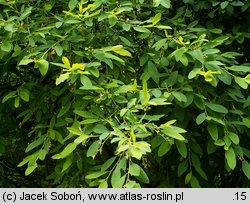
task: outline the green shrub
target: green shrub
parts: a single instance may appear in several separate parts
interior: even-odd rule
[[[6,148],[15,148],[20,169],[13,168],[13,172],[24,172],[28,179],[32,174],[39,182],[28,184],[46,187],[54,186],[63,187],[229,187],[240,187],[249,185],[250,173],[250,138],[249,95],[248,86],[250,82],[249,45],[249,7],[250,1],[184,0],[152,0],[116,1],[112,0],[28,1],[18,0],[14,1],[0,0],[0,27],[1,101],[1,131],[7,132],[5,138],[0,137],[0,156],[5,161],[11,159]],[[6,129],[5,122],[8,117],[13,119],[14,135],[8,136],[12,128]],[[7,168],[0,163],[0,177],[6,177]],[[24,149],[27,156],[22,159]],[[11,143],[13,138],[20,142]],[[13,174],[7,178],[13,181]],[[46,181],[40,179],[46,175]]]

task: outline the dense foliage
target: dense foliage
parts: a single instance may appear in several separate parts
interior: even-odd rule
[[[130,1],[98,0],[43,1],[39,0],[0,0],[0,91],[1,95],[0,114],[0,186],[9,187],[166,187],[249,187],[250,171],[250,100],[248,86],[250,82],[250,66],[248,62],[250,54],[250,0],[152,0],[134,0]]]

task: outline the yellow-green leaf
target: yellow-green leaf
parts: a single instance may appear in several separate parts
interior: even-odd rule
[[[18,65],[21,66],[22,65],[26,65],[34,61],[33,59],[22,59],[19,63]]]
[[[70,69],[72,71],[80,69],[80,70],[84,70],[85,68],[85,64],[83,63],[75,63],[71,66],[73,67]]]
[[[177,121],[175,120],[171,120],[167,122],[161,125],[160,124],[160,128],[165,128],[175,123]]]
[[[110,50],[122,56],[125,56],[132,57],[132,54],[128,51],[124,49],[122,45],[119,45],[112,47]]]
[[[161,19],[162,14],[161,13],[157,13],[152,20],[153,25],[156,25]]]
[[[56,80],[56,85],[58,85],[68,79],[70,75],[70,73],[63,73],[65,74],[61,74]]]
[[[32,162],[32,165],[28,165],[28,166],[25,172],[25,176],[27,176],[33,172],[37,167],[38,166],[36,162]]]
[[[67,57],[63,56],[62,58],[62,62],[65,64],[63,65],[66,65],[69,69],[71,66],[69,59]]]

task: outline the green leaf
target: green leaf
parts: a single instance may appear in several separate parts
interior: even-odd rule
[[[57,118],[59,118],[64,115],[68,112],[71,106],[71,102],[68,102],[66,105],[61,108],[57,116]]]
[[[117,16],[113,15],[109,15],[108,18],[110,26],[112,27],[116,24],[118,20]]]
[[[216,28],[212,28],[214,29],[210,29],[208,30],[212,33],[221,34],[222,33],[222,29]]]
[[[124,187],[127,188],[140,188],[140,185],[134,181],[131,181],[131,180],[125,184]]]
[[[160,146],[158,150],[158,156],[161,157],[165,155],[171,148],[171,146],[169,142],[167,141],[163,141]]]
[[[152,21],[153,25],[156,25],[161,19],[162,13],[158,13],[153,17]]]
[[[148,103],[148,102],[150,98],[150,94],[148,93],[147,82],[146,80],[143,80],[143,89],[140,93],[140,98],[141,102],[143,105]]]
[[[46,157],[47,153],[48,152],[44,149],[42,149],[40,150],[38,156],[39,154],[39,159],[43,161]]]
[[[85,176],[85,179],[91,179],[89,180],[94,179],[95,179],[100,177],[106,174],[107,173],[109,172],[96,171],[98,172],[91,173]]]
[[[100,145],[101,147],[101,142],[98,140],[94,142],[93,142],[88,149],[87,154],[86,153],[87,157],[89,157],[94,155],[98,152]]]
[[[63,52],[63,47],[59,44],[57,44],[54,48],[55,51],[58,56],[62,56]]]
[[[216,125],[215,124],[209,123],[207,127],[207,129],[211,137],[214,141],[217,141],[218,139],[218,129]]]
[[[130,146],[129,149],[130,156],[135,158],[139,160],[141,160],[143,153],[143,152],[140,148],[132,146]],[[123,147],[125,148],[126,146],[124,145]],[[125,150],[127,149],[123,149]]]
[[[118,169],[121,170],[119,169],[125,170],[127,167],[127,160],[125,156],[123,156],[120,160],[118,164],[117,165],[116,169]]]
[[[187,98],[183,93],[179,92],[172,92],[171,94],[180,102],[187,102]]]
[[[2,5],[9,6],[9,2],[8,4],[5,0],[0,0],[0,5]]]
[[[99,188],[108,188],[108,183],[105,179],[104,181],[100,183]]]
[[[225,122],[222,120],[214,117],[208,116],[206,118],[207,121],[211,121],[211,120],[224,126],[225,126]]]
[[[161,0],[161,5],[165,7],[166,8],[170,8],[171,4],[169,3],[171,3],[170,0]]]
[[[138,26],[132,27],[135,28],[133,29],[139,32],[146,33],[151,33],[149,32],[151,31],[146,28]]]
[[[160,119],[161,118],[165,116],[166,115],[163,114],[159,115],[139,115],[141,119],[147,120],[150,121],[159,121]]]
[[[148,184],[150,183],[150,181],[145,171],[140,167],[140,175],[135,177],[137,178],[137,179],[142,182]]]
[[[162,39],[158,41],[152,46],[153,49],[154,47],[157,52],[159,50],[166,45],[167,39]]]
[[[185,160],[180,163],[179,164],[177,169],[177,173],[178,177],[179,177],[188,170],[188,162],[189,161]]]
[[[217,146],[224,146],[225,144],[224,140],[220,139],[219,139],[213,143]]]
[[[81,135],[74,140],[74,143],[79,144],[83,142],[83,141],[88,139],[90,137],[87,135],[82,135],[84,134]]]
[[[243,161],[242,164],[242,169],[244,173],[250,181],[250,163],[246,161]]]
[[[123,23],[122,25],[122,29],[125,31],[129,31],[131,29],[131,25],[126,23]]]
[[[74,110],[73,112],[78,115],[84,118],[89,118],[96,119],[99,117],[94,114],[90,112],[77,110]]]
[[[250,128],[250,118],[248,116],[247,118],[243,118],[243,120],[242,120],[246,127]]]
[[[78,2],[78,0],[70,0],[68,4],[68,7],[71,9],[69,10],[73,10],[76,6]]]
[[[86,125],[87,124],[91,124],[95,123],[99,121],[99,119],[88,119],[84,120],[80,123]]]
[[[128,51],[124,49],[122,45],[119,45],[115,46],[109,49],[112,51],[122,56],[125,56],[132,57],[131,53]]]
[[[244,79],[246,83],[250,84],[250,74],[248,74]]]
[[[194,50],[188,53],[195,59],[202,63],[204,63],[204,59],[203,54],[201,50]]]
[[[206,113],[204,112],[205,113],[201,113],[197,116],[196,121],[196,123],[199,125],[203,123],[205,121],[206,117]]]
[[[44,141],[45,137],[45,135],[44,135],[40,137],[39,138],[28,145],[25,151],[26,153],[41,145]]]
[[[32,59],[22,59],[19,63],[18,65],[21,66],[22,65],[26,65],[32,62],[34,62],[34,60]]]
[[[147,68],[150,75],[154,81],[155,81],[158,85],[160,76],[157,68],[155,65],[152,61],[149,61],[147,65]]]
[[[140,174],[141,169],[140,166],[135,163],[131,163],[129,167],[129,173],[133,176],[139,176]]]
[[[183,55],[187,50],[187,48],[183,47],[180,48],[174,51],[174,53],[173,53],[175,58],[177,62],[181,60],[180,59],[184,56]]]
[[[218,148],[219,147],[215,145],[213,140],[211,139],[209,139],[207,146],[207,153],[210,154],[214,153]]]
[[[190,172],[186,175],[185,180],[185,184],[188,184],[190,181],[192,177],[192,172]]]
[[[94,76],[98,78],[100,74],[98,69],[95,67],[93,66],[86,69],[88,71]]]
[[[176,127],[171,126],[166,128],[165,128],[161,130],[163,134],[167,135],[169,137],[182,141],[186,140],[185,139],[181,134],[178,133],[180,133]]]
[[[160,29],[165,29],[163,30],[168,29],[173,29],[169,26],[165,25],[157,25],[153,27]]]
[[[76,24],[81,23],[81,21],[72,19],[68,19],[70,20],[66,20],[65,19],[64,24]]]
[[[126,38],[122,36],[119,36],[119,38],[120,38],[123,43],[124,41],[124,44],[130,47],[133,47],[133,45],[131,41]]]
[[[235,76],[234,79],[235,81],[241,88],[246,89],[248,88],[248,84],[245,80],[244,78],[238,77]]]
[[[238,72],[245,72],[243,73],[247,72],[250,72],[250,66],[237,65],[233,65],[233,66],[227,68],[227,69]]]
[[[221,51],[218,49],[208,49],[203,52],[205,55],[210,55],[219,53]]]
[[[106,171],[110,166],[111,168],[111,166],[114,162],[116,159],[116,157],[112,157],[109,159],[102,165],[101,170],[102,171]]]
[[[186,158],[187,156],[187,151],[186,144],[183,142],[181,142],[177,140],[175,143],[178,151],[182,157]]]
[[[190,184],[192,188],[200,188],[200,184],[198,180],[195,176],[192,176],[191,181],[190,179]]]
[[[206,103],[206,106],[210,109],[216,112],[221,113],[227,114],[228,112],[227,108],[226,108],[223,106],[218,104],[210,103]]]
[[[83,86],[86,87],[92,87],[93,86],[91,81],[90,78],[84,75],[81,75],[80,80]]]
[[[115,171],[112,173],[111,180],[111,184],[113,188],[122,188],[124,184],[126,177],[126,175],[125,175],[121,177],[121,175],[120,171]]]
[[[230,147],[232,143],[227,133],[223,138],[224,141],[226,146],[224,148],[225,150],[229,149],[227,148]]]
[[[30,155],[26,157],[17,165],[17,167],[21,167],[33,159],[33,155]]]
[[[227,72],[222,69],[218,68],[220,69],[218,69],[221,74],[219,75],[218,76],[219,79],[224,83],[228,85],[231,85],[232,81],[232,76]]]
[[[21,16],[19,17],[19,21],[23,21],[24,19],[30,15],[33,8],[30,6],[22,10]]]
[[[40,73],[43,75],[41,76],[45,76],[48,70],[49,66],[49,62],[44,59],[38,59],[40,60],[36,60],[36,64],[38,65]]]
[[[45,3],[44,8],[46,11],[50,11],[53,7],[50,3],[46,2],[48,3]]]
[[[23,101],[24,100],[26,102],[30,101],[29,100],[30,93],[28,89],[23,88],[22,90],[21,88],[19,95]]]
[[[238,145],[240,140],[239,139],[238,135],[232,132],[231,133],[230,131],[228,135],[230,139],[234,144]]]
[[[122,108],[124,109],[121,109],[120,114],[121,118],[122,117],[130,110],[126,108]]]
[[[20,98],[18,97],[16,97],[14,101],[14,107],[17,108],[20,106]]]
[[[1,50],[5,52],[10,52],[13,48],[13,44],[11,42],[7,41],[3,41],[2,45],[1,46]]]
[[[17,96],[17,91],[13,91],[9,93],[2,99],[2,103],[4,103],[8,100]]]
[[[221,3],[220,6],[223,11],[228,5],[230,3],[227,1],[225,1]]]
[[[96,133],[101,134],[106,132],[110,132],[109,131],[106,126],[105,126],[101,124],[97,124],[94,128],[93,131]]]
[[[171,120],[165,123],[160,125],[160,128],[164,128],[168,127],[176,122],[176,120]]]
[[[161,3],[161,0],[153,0],[153,5],[154,7],[158,7]]]
[[[228,165],[230,168],[231,169],[233,170],[236,166],[236,156],[233,148],[231,146],[225,153],[225,157]]]
[[[73,158],[74,158],[72,153],[68,156],[67,157],[63,165],[62,171],[60,172],[64,172],[65,171],[71,166],[73,162]]]
[[[196,171],[203,179],[208,180],[208,179],[205,173],[201,167],[201,163],[199,158],[196,154],[192,153],[191,155],[191,159],[192,163],[193,166]]]
[[[76,143],[69,143],[64,149],[62,152],[53,156],[52,155],[52,159],[62,159],[66,157],[70,154],[76,149],[77,145]]]
[[[106,58],[113,59],[119,62],[124,65],[125,63],[125,61],[119,57],[117,57],[117,56],[112,54],[108,52],[105,52],[104,54]]]
[[[190,72],[188,76],[188,79],[192,79],[196,77],[198,72],[202,69],[200,68],[195,68],[191,71]]]
[[[68,131],[73,134],[76,135],[82,135],[83,133],[81,129],[80,128],[72,127],[67,127]]]
[[[155,98],[151,99],[148,103],[150,105],[158,106],[161,105],[168,105],[172,103],[168,102],[165,102],[168,100],[165,98]]]
[[[28,166],[25,172],[25,176],[27,176],[31,174],[38,166],[36,162],[32,162],[32,165],[28,165]]]

